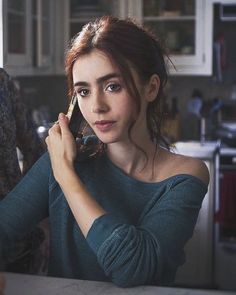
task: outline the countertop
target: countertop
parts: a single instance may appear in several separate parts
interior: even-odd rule
[[[173,150],[175,153],[193,157],[195,157],[203,159],[213,159],[217,151],[219,150],[220,144],[218,141],[214,141],[206,142],[202,143],[197,141],[189,141],[183,142],[185,141],[181,141],[174,143],[174,150]]]
[[[234,292],[224,291],[202,290],[179,288],[160,287],[148,286],[143,286],[131,288],[120,288],[111,283],[91,281],[58,278],[28,275],[8,273],[4,273],[6,281],[6,290],[4,291],[4,295],[76,295],[111,295],[160,295],[231,295],[235,294]]]

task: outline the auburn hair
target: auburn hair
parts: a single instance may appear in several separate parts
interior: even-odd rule
[[[73,79],[72,75],[74,63],[82,56],[90,53],[93,49],[97,49],[105,53],[108,57],[119,69],[128,92],[135,102],[137,107],[137,112],[140,112],[141,98],[131,72],[130,65],[135,69],[140,79],[141,83],[147,82],[153,74],[157,74],[160,80],[160,84],[158,93],[155,99],[147,105],[147,125],[151,140],[157,144],[161,144],[169,149],[169,145],[162,134],[162,127],[164,111],[164,104],[165,106],[163,91],[165,85],[168,77],[165,60],[166,53],[155,35],[150,30],[130,19],[120,19],[110,16],[104,16],[96,20],[85,25],[80,32],[73,37],[67,51],[65,65],[68,84],[69,95],[71,98],[74,92]],[[83,125],[83,118],[81,113],[81,125]],[[102,145],[103,150],[106,146]],[[130,131],[133,125],[133,123],[130,127]]]

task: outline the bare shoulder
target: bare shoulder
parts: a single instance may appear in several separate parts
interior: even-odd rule
[[[206,165],[202,160],[195,158],[183,156],[183,169],[186,169],[186,173],[188,173],[198,178],[203,181],[207,186],[209,183],[210,176],[209,175],[209,171]]]
[[[206,165],[202,160],[195,158],[187,156],[176,154],[175,153],[166,151],[166,159],[168,159],[166,162],[169,169],[167,170],[172,171],[171,173],[172,175],[183,174],[189,174],[198,178],[202,181],[207,185],[209,184],[209,178],[210,180],[209,171]]]

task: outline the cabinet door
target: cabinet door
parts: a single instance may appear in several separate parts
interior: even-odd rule
[[[95,19],[104,15],[109,15],[120,16],[121,11],[125,10],[126,5],[124,0],[79,0],[81,1],[73,0],[69,0],[69,7],[68,11],[69,23],[69,38],[73,37],[77,33],[82,29],[83,25],[90,21],[95,20]]]
[[[56,58],[56,69],[58,74],[64,74],[64,53],[67,48],[71,38],[82,29],[83,25],[92,20],[103,15],[111,15],[123,18],[127,16],[127,10],[128,4],[127,0],[57,0],[55,6],[57,11],[56,16],[56,36],[55,40],[57,51],[55,52]]]
[[[32,33],[33,51],[32,62],[33,66],[39,68],[44,67],[48,67],[52,65],[52,49],[53,45],[52,43],[53,39],[52,37],[53,33],[52,30],[53,14],[52,16],[53,10],[53,0],[32,0],[31,23],[32,21]]]
[[[31,61],[30,55],[31,49],[30,39],[29,39],[31,27],[28,16],[30,12],[30,1],[28,0],[17,1],[13,0],[4,0],[3,4],[3,8],[4,26],[4,65],[9,66],[13,65],[15,66],[30,65]]]
[[[53,10],[54,0],[4,0],[4,50],[4,59],[3,64],[7,71],[12,75],[33,75],[53,73],[53,41],[53,23],[54,19]]]
[[[193,0],[181,0],[175,1],[165,0],[161,1],[149,0],[129,0],[128,14],[137,18],[154,32],[161,39],[168,49],[170,58],[173,64],[169,63],[170,69],[170,73],[174,75],[210,75],[212,71],[212,28],[213,24],[212,15],[212,5],[210,1],[200,0],[197,1]]]

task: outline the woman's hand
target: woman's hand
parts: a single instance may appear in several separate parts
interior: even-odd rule
[[[58,119],[58,123],[54,124],[49,130],[49,134],[45,141],[46,141],[47,146],[49,154],[55,179],[58,181],[60,177],[67,168],[74,169],[74,162],[76,155],[76,144],[72,134],[69,129],[68,124],[69,122],[67,117],[62,113],[60,113]]]
[[[5,280],[2,274],[0,272],[0,295],[3,294],[5,287]]]

